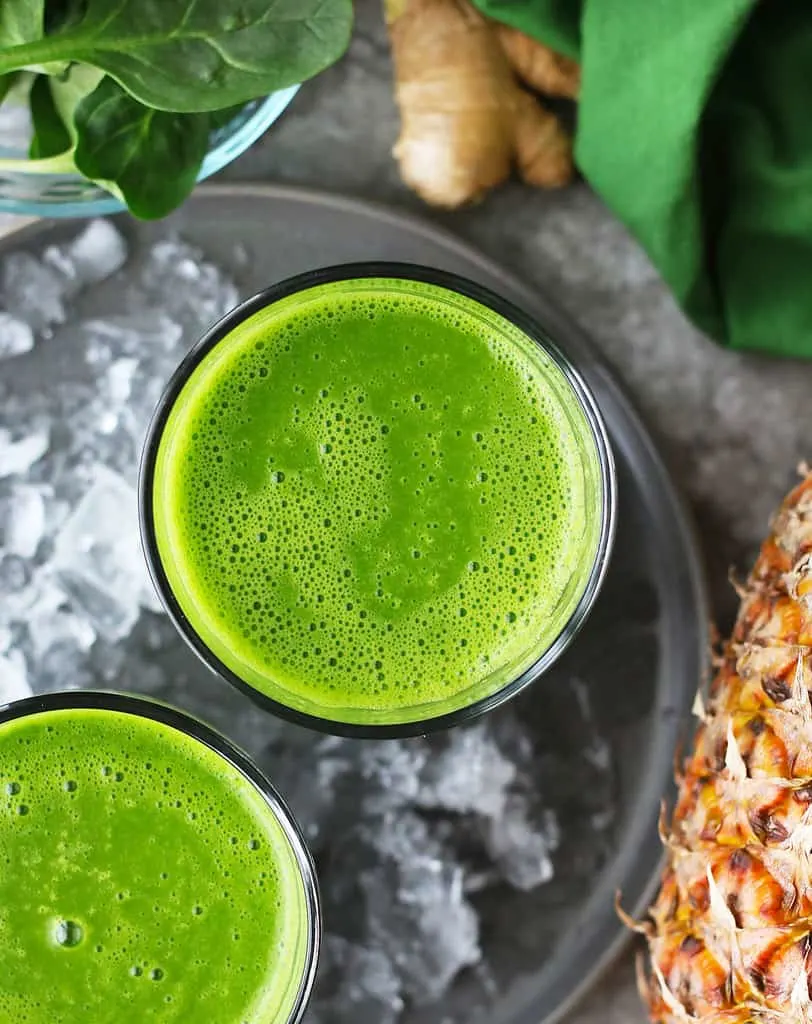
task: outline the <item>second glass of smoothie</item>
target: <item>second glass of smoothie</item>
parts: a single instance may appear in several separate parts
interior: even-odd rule
[[[498,705],[537,678],[568,644],[589,612],[606,568],[614,524],[614,475],[607,435],[593,399],[577,373],[527,315],[475,284],[442,272],[404,265],[362,264],[317,271],[277,285],[236,308],[199,342],[171,380],[150,427],[139,484],[142,536],[150,570],[164,604],[186,640],[210,667],[279,715],[334,732],[359,735],[414,734],[456,723]]]
[[[241,752],[202,723],[165,705],[119,693],[71,692],[24,699],[0,709],[0,864],[0,941],[4,954],[0,991],[0,1024],[161,1023],[166,1024],[299,1024],[314,981],[320,934],[319,900],[313,865],[295,821],[267,780]]]

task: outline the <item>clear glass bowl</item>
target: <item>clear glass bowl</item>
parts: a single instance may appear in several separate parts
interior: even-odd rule
[[[0,212],[32,216],[67,217],[90,217],[118,212],[123,208],[122,204],[103,189],[75,174],[35,172],[28,167],[24,149],[18,144],[0,146],[0,156],[19,158],[19,170],[0,169]],[[213,134],[198,177],[199,182],[206,179],[234,160],[261,136],[281,114],[292,100],[299,87],[295,85],[247,105],[230,123]]]

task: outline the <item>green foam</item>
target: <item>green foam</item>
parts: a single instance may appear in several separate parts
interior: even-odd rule
[[[141,1024],[147,1020],[217,1024],[286,1024],[302,978],[307,945],[307,913],[302,878],[287,837],[262,795],[237,769],[199,741],[161,723],[125,713],[84,709],[43,712],[0,723],[0,946],[4,952],[0,986],[0,1024],[74,1024],[78,1021]]]
[[[203,359],[184,386],[168,418],[157,455],[153,499],[157,546],[172,592],[197,633],[222,661],[246,682],[290,707],[347,721],[409,720],[470,702],[497,687],[536,658],[559,632],[585,586],[597,546],[595,443],[580,405],[559,367],[517,327],[477,302],[436,286],[384,278],[325,284],[285,298],[248,318]]]

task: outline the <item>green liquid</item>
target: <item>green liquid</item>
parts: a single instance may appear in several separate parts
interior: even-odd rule
[[[196,739],[148,718],[112,711],[82,709],[43,712],[0,723],[0,947],[4,953],[0,981],[0,1024],[75,1024],[79,1021],[140,1024],[149,1021],[219,1024],[286,1024],[305,968],[307,916],[303,883],[292,848],[264,798],[237,769]]]
[[[224,663],[247,683],[284,704],[324,717],[357,722],[413,721],[467,704],[499,688],[536,659],[560,632],[587,583],[598,543],[599,475],[595,443],[580,404],[560,369],[519,329],[481,304],[436,286],[384,278],[324,284],[283,299],[248,318],[206,356],[191,374],[168,417],[156,459],[153,505],[159,554],[173,593],[196,632]]]

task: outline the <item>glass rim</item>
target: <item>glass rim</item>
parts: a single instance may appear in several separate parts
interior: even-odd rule
[[[237,770],[262,797],[281,827],[293,853],[303,883],[307,916],[307,944],[304,969],[292,1010],[284,1024],[300,1024],[307,1008],[314,986],[322,938],[322,910],[315,865],[299,825],[286,803],[275,787],[247,754],[225,735],[195,716],[171,704],[141,695],[114,691],[83,689],[50,692],[23,698],[0,705],[0,725],[16,720],[54,711],[83,709],[118,712],[152,720],[176,730],[201,743]]]
[[[213,324],[189,350],[167,383],[151,419],[143,446],[138,479],[138,511],[141,542],[148,569],[161,603],[184,641],[207,667],[268,712],[288,721],[324,733],[358,738],[411,737],[450,728],[472,720],[506,703],[538,678],[558,659],[585,623],[607,572],[616,528],[617,491],[616,470],[607,429],[592,392],[578,370],[531,315],[482,285],[455,273],[418,264],[388,261],[362,261],[317,268],[282,280],[244,300]],[[520,329],[533,342],[551,359],[574,393],[595,444],[601,485],[600,524],[594,558],[581,596],[557,635],[532,663],[496,691],[459,708],[425,718],[400,722],[372,723],[349,722],[300,710],[264,694],[226,666],[201,638],[174,595],[159,555],[153,515],[154,474],[158,451],[169,414],[192,373],[209,353],[246,319],[286,297],[320,285],[364,278],[388,278],[439,286],[480,303]]]

